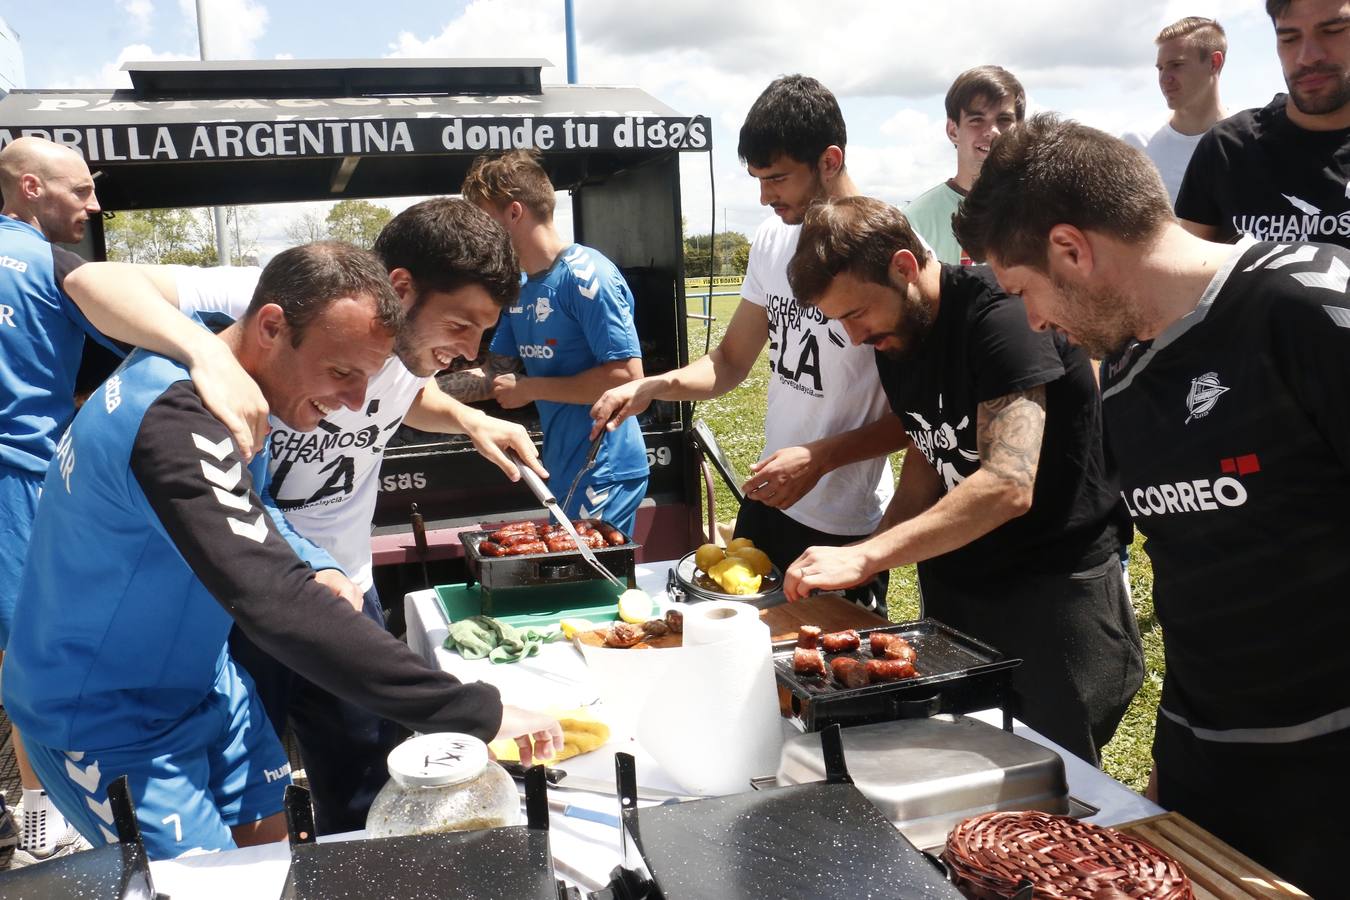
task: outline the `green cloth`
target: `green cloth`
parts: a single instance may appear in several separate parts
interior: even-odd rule
[[[486,656],[492,663],[506,663],[515,662],[538,653],[542,644],[563,638],[561,631],[516,627],[491,617],[479,615],[452,623],[444,645],[446,649],[456,650],[466,659],[480,659]]]
[[[951,219],[963,197],[948,184],[943,182],[912,200],[903,211],[912,227],[931,247],[939,261],[954,265],[960,265],[964,254],[952,231]]]

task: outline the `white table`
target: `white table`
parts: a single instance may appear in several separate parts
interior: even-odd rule
[[[466,681],[487,681],[498,686],[506,702],[533,708],[549,706],[567,708],[593,704],[600,698],[577,651],[568,643],[545,644],[540,655],[518,663],[495,665],[485,660],[469,661],[442,647],[448,628],[433,591],[418,591],[404,597],[409,645],[428,661]],[[235,900],[239,897],[277,897],[282,890],[289,864],[289,848],[283,843],[150,863],[156,889],[179,900]],[[553,813],[550,822],[551,845],[559,874],[584,888],[593,889],[607,881],[609,871],[620,862],[619,833],[615,828]],[[1100,809],[1089,821],[1107,826],[1159,814],[1164,810],[1021,723],[1014,722],[1015,733],[1057,751],[1064,760],[1071,795]],[[612,739],[603,749],[563,763],[570,774],[614,782],[613,754],[622,750],[634,754],[642,787],[679,790],[625,728],[611,719]],[[663,603],[668,562],[637,566],[638,583]],[[559,790],[552,795],[578,806],[614,813],[618,810],[613,796]],[[989,710],[974,716],[995,725],[1001,725],[1001,711]],[[798,732],[787,720],[782,721],[787,736]],[[320,838],[326,841],[360,836],[355,834]]]
[[[591,681],[581,656],[570,643],[545,644],[538,655],[514,664],[493,664],[486,660],[469,661],[442,646],[449,629],[433,590],[406,594],[405,607],[408,642],[422,657],[464,681],[484,681],[498,686],[506,703],[533,708],[567,708],[597,704],[601,693]],[[1071,796],[1100,809],[1089,821],[1102,825],[1112,825],[1160,814],[1164,810],[1017,720],[1013,732],[1055,751],[1063,758]],[[620,862],[619,834],[616,829],[556,814],[551,815],[550,834],[559,873],[592,890],[606,881],[608,872]],[[565,761],[562,765],[571,774],[614,782],[614,754],[623,751],[635,755],[640,787],[680,791],[636,741],[626,724],[609,719],[613,734],[610,742],[598,751]],[[671,561],[637,565],[637,583],[662,605],[668,602],[664,589]],[[558,791],[569,803],[617,813],[615,797]],[[1000,727],[1003,713],[990,709],[973,716]],[[800,733],[785,719],[785,736]]]

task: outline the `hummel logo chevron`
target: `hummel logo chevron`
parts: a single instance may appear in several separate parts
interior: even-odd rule
[[[210,455],[218,461],[223,461],[232,449],[232,441],[228,436],[217,443],[213,443],[208,439],[194,432],[192,436],[195,446],[201,451]]]
[[[593,279],[595,275],[595,267],[594,263],[590,263],[586,268],[582,269],[573,268],[572,271],[579,281],[585,282]]]
[[[109,800],[105,799],[101,803],[97,803],[92,797],[85,797],[86,803],[93,812],[106,824],[111,825],[114,821]]]
[[[101,777],[99,763],[95,761],[82,770],[72,761],[68,759],[66,763],[67,776],[87,793],[94,793],[98,787]]]
[[[224,506],[243,512],[248,512],[252,506],[250,497],[246,494],[236,494],[213,486],[212,489],[219,503]]]
[[[233,518],[226,519],[233,533],[261,544],[267,536],[266,513],[260,513],[256,521],[252,524]]]
[[[1350,280],[1350,269],[1339,257],[1333,257],[1330,267],[1326,273],[1306,272],[1293,274],[1293,277],[1306,287],[1324,289],[1340,293],[1344,293]]]
[[[589,300],[593,300],[598,292],[598,279],[595,279],[587,286],[578,285],[577,289],[580,294]]]
[[[242,470],[241,463],[237,462],[228,470],[222,470],[202,460],[201,465],[204,477],[211,483],[226,490],[233,490],[240,482]]]
[[[1268,263],[1267,268],[1274,270],[1293,264],[1312,261],[1317,253],[1317,247],[1305,244],[1297,248],[1294,252],[1286,254]]]

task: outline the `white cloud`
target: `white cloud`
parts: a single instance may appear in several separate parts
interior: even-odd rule
[[[53,89],[71,89],[92,88],[107,89],[130,88],[132,84],[127,73],[121,70],[122,65],[127,62],[190,60],[197,59],[192,55],[170,52],[157,52],[145,44],[132,44],[122,48],[113,61],[105,63],[95,71],[74,74],[67,79],[47,86]]]
[[[152,0],[117,0],[117,5],[126,16],[137,33],[143,35],[148,33],[154,9]]]
[[[266,7],[255,0],[203,0],[208,51],[213,59],[253,59],[256,41],[265,34],[269,16]],[[196,0],[179,0],[179,5],[185,18],[190,22],[195,22],[196,10]]]

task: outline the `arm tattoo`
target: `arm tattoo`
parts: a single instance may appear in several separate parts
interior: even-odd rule
[[[977,439],[981,468],[1028,489],[1034,486],[1044,431],[1046,411],[1045,389],[1043,385],[981,403],[977,415]]]
[[[464,403],[474,403],[492,398],[492,381],[498,374],[518,374],[524,371],[523,361],[516,357],[488,352],[483,360],[481,366],[441,374],[437,376],[437,383],[446,394]]]

